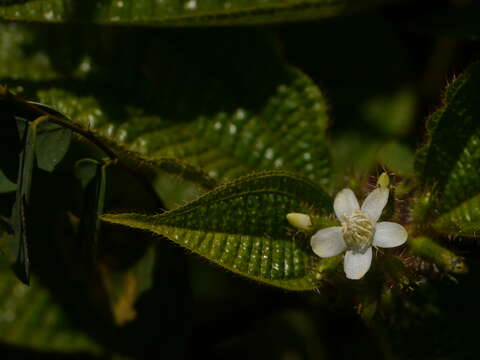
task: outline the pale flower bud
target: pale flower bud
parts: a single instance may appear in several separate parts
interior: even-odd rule
[[[383,172],[378,178],[377,182],[377,186],[381,187],[382,188],[388,188],[390,183],[390,180],[388,174],[385,172]]]
[[[289,223],[296,228],[300,229],[301,230],[309,230],[312,225],[311,219],[308,215],[300,213],[288,213],[286,217]]]

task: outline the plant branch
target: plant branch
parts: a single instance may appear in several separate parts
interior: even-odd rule
[[[0,99],[6,101],[6,102],[31,115],[36,119],[37,118],[46,116],[50,120],[55,123],[66,128],[68,128],[74,132],[79,134],[94,144],[104,152],[113,162],[117,162],[117,156],[109,147],[99,140],[94,134],[71,122],[66,121],[60,117],[24,100],[18,96],[12,93],[5,87],[0,85]]]

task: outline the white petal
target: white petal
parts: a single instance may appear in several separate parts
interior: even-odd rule
[[[336,196],[334,200],[334,210],[337,217],[340,221],[343,221],[345,215],[350,215],[354,211],[360,209],[359,204],[357,199],[354,193],[351,189],[345,188],[339,192]]]
[[[373,242],[372,245],[385,248],[390,248],[399,246],[405,243],[407,239],[408,234],[405,228],[401,225],[396,223],[390,222],[380,222],[376,224]]]
[[[344,269],[347,279],[357,280],[362,278],[366,274],[370,267],[372,259],[372,249],[370,246],[364,253],[356,252],[349,250],[346,252],[344,260]]]
[[[383,188],[379,187],[381,188],[377,188],[370,193],[364,201],[362,205],[361,211],[365,213],[373,223],[376,223],[380,217],[382,212],[388,201],[389,192],[389,188]]]
[[[311,240],[311,244],[313,252],[320,257],[324,258],[327,257],[331,257],[337,255],[346,249],[346,245],[343,239],[343,236],[341,231],[341,227],[329,227],[318,231],[312,236]]]

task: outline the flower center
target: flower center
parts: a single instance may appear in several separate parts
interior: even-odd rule
[[[374,230],[374,226],[366,214],[365,214],[359,210],[355,210],[351,215],[347,216],[345,214],[344,219],[345,219],[342,223],[342,231],[344,240],[348,248],[358,251],[363,252],[367,250],[371,245],[373,237]]]

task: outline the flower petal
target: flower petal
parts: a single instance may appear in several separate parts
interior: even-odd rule
[[[388,201],[389,193],[389,189],[380,187],[381,188],[377,188],[370,193],[364,201],[361,208],[361,211],[366,214],[373,223],[376,223],[380,217],[382,212]]]
[[[364,253],[348,250],[345,255],[344,262],[344,269],[347,279],[357,280],[362,278],[366,274],[369,269],[371,265],[372,257],[372,249],[370,246]]]
[[[324,258],[327,257],[331,257],[337,255],[346,249],[346,245],[343,239],[343,236],[341,231],[341,227],[330,227],[322,229],[318,231],[312,236],[311,241],[311,246],[314,253],[320,257]]]
[[[357,199],[353,191],[349,188],[345,188],[339,192],[336,196],[334,200],[334,210],[337,217],[340,221],[344,221],[344,215],[350,215],[354,211],[360,209],[359,204]]]
[[[399,246],[405,243],[407,239],[408,235],[407,231],[402,225],[392,222],[380,222],[376,224],[373,242],[372,245],[385,248],[390,248]]]

